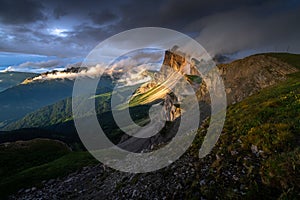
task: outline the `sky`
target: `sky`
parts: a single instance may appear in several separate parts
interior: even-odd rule
[[[300,53],[300,28],[299,24],[300,14],[300,0],[294,0],[211,0],[207,1],[197,0],[154,0],[150,1],[130,0],[84,0],[54,0],[50,1],[44,0],[0,0],[0,70],[27,71],[39,72],[63,68],[71,64],[79,62],[99,43],[109,37],[126,30],[141,27],[161,27],[173,29],[189,35],[196,40],[213,56],[219,54],[238,58],[255,53],[275,51],[283,52]]]

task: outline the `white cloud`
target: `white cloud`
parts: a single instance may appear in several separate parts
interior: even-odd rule
[[[10,66],[4,69],[5,70],[0,70],[1,73],[5,72],[14,71],[15,71],[13,67]]]
[[[29,80],[25,80],[22,84],[26,84],[30,82],[39,81],[49,80],[56,79],[66,79],[73,80],[77,78],[78,76],[82,76],[94,78],[98,76],[103,73],[104,69],[104,67],[99,64],[98,65],[88,68],[88,70],[82,70],[82,71],[78,73],[74,72],[69,72],[59,71],[54,73],[50,73],[42,74],[33,78]]]
[[[18,65],[13,65],[9,66],[0,72],[15,71],[25,72],[29,72],[40,73],[52,70],[59,70],[64,69],[64,61],[58,60],[50,60],[46,61],[35,61],[37,62],[29,61],[25,62]]]
[[[53,29],[49,29],[49,33],[52,35],[60,37],[66,37],[69,35],[67,34],[68,30],[66,29],[55,28]]]

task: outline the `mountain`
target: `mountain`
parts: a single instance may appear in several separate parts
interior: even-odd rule
[[[10,123],[3,128],[5,130],[11,130],[27,128],[41,128],[54,131],[63,135],[76,135],[76,132],[72,118],[71,104],[72,102],[71,97],[51,105],[42,108],[26,115],[21,119],[14,122]],[[146,95],[153,100],[143,102],[132,99],[130,101],[130,109],[134,116],[132,116],[133,120],[138,121],[143,124],[147,123],[149,119],[148,114],[149,106],[159,103],[158,99],[161,98],[166,108],[166,117],[168,121],[173,121],[180,116],[180,112],[178,110],[176,115],[173,112],[173,107],[176,107],[176,98],[173,94],[163,93],[159,96],[162,87],[154,88],[155,95],[153,95],[142,85],[136,90],[136,94],[142,95]],[[108,136],[115,142],[130,142],[131,141],[126,141],[131,137],[126,137],[123,132],[119,130],[118,126],[114,122],[112,115],[110,104],[111,92],[106,92],[108,93],[99,94],[94,97],[96,101],[96,106],[100,124],[104,126]],[[152,138],[150,143],[141,139],[138,143],[143,145],[137,145],[132,151],[140,151],[144,148],[148,148],[154,143],[165,142],[171,138],[169,134],[166,138],[163,134],[158,134],[157,138]],[[119,90],[119,94],[115,94],[115,96],[121,99],[125,99],[127,91],[130,91],[131,86],[126,86]],[[173,63],[169,60],[169,56],[177,56],[177,54],[166,51],[164,64],[173,68]],[[169,80],[175,78],[172,76],[167,76],[168,70],[164,72],[159,72],[160,79],[164,76]],[[142,74],[144,76],[148,75],[152,76],[154,72],[149,71]],[[31,84],[35,82],[30,78],[27,82]],[[154,85],[149,84],[149,89],[153,89]],[[120,111],[117,111],[117,113],[121,112],[123,108],[119,108]],[[84,101],[91,101],[94,99],[87,99]],[[175,58],[174,62],[180,63]],[[89,113],[85,113],[86,117],[88,117]],[[178,58],[184,60],[183,56]],[[162,81],[161,79],[156,81]],[[206,114],[202,115],[206,117]],[[125,143],[123,145],[125,149]],[[132,148],[130,145],[128,148]]]
[[[241,101],[245,98],[259,92],[262,89],[283,81],[287,79],[289,74],[297,72],[297,68],[269,54],[255,55],[226,64],[221,64],[217,65],[219,73],[223,79],[226,90],[228,105],[234,104]],[[161,82],[174,78],[169,76],[171,72],[176,71],[184,74],[187,80],[196,87],[199,101],[205,101],[199,104],[202,110],[202,120],[208,116],[209,110],[208,106],[209,100],[206,84],[199,80],[195,79],[197,73],[192,64],[190,71],[187,75],[185,67],[188,62],[183,56],[166,50],[162,68],[160,70],[159,75],[154,75],[160,79],[140,85],[130,101],[130,106],[144,118],[139,119],[144,123],[148,120],[146,107],[152,103],[157,103],[157,100],[164,101],[166,109],[166,117],[168,121],[173,121],[180,116],[180,110],[177,105],[179,101],[167,90],[162,90],[164,83]],[[71,97],[56,103],[42,108],[25,116],[21,119],[10,123],[2,129],[7,130],[12,130],[26,128],[42,128],[53,131],[62,135],[73,135],[75,138],[76,132],[72,116],[72,105]],[[105,118],[102,125],[106,126],[106,130],[115,142],[121,142],[124,148],[130,142],[129,137],[124,136],[113,121],[110,104],[111,92],[95,95],[97,112],[99,119]],[[150,142],[140,140],[141,146],[137,145],[135,151],[141,150],[140,148],[148,148],[154,144],[168,140],[169,137],[162,137],[157,133],[156,139],[152,138]],[[146,105],[145,109],[139,110],[133,108],[142,105]],[[124,94],[131,88],[123,87]],[[121,93],[115,96],[123,98]]]
[[[37,76],[38,74],[33,73],[19,72],[0,72],[0,93],[8,88],[15,86],[21,83],[26,79],[28,78]]]
[[[262,89],[283,81],[287,79],[289,74],[297,72],[298,70],[296,67],[268,54],[262,54],[260,55],[255,55],[226,64],[222,64],[218,65],[218,70],[223,80],[226,89],[227,99],[228,105],[233,104],[239,102],[245,98],[254,94],[258,92]]]
[[[299,121],[300,103],[300,71],[282,76],[284,78],[252,95],[244,98],[228,107],[226,121],[220,138],[210,154],[200,160],[198,156],[200,148],[207,131],[209,120],[205,121],[200,128],[193,143],[187,152],[171,165],[154,172],[141,174],[124,173],[109,168],[101,164],[91,164],[87,163],[85,167],[62,177],[54,173],[53,162],[36,168],[35,172],[39,174],[46,170],[51,176],[51,180],[43,182],[40,188],[31,188],[44,180],[39,178],[40,182],[29,182],[24,189],[12,196],[13,199],[31,199],[44,198],[49,199],[55,197],[59,199],[95,199],[100,197],[104,199],[224,199],[299,199],[300,191],[299,183],[300,155]],[[300,69],[300,55],[272,54],[266,54],[262,56],[272,57],[293,67]],[[32,169],[11,179],[10,185],[27,180]],[[63,160],[71,166],[80,161],[74,157],[66,161],[64,157],[59,162]],[[79,160],[86,160],[90,157],[78,153]],[[68,170],[64,165],[57,165],[62,173]],[[153,149],[161,147],[157,146]]]
[[[163,198],[203,198],[207,199],[214,198],[274,198],[297,199],[300,190],[298,177],[300,164],[299,159],[299,110],[299,89],[300,75],[297,71],[300,67],[300,55],[282,54],[264,54],[251,56],[225,65],[217,65],[224,79],[225,85],[236,89],[237,93],[227,91],[229,105],[224,128],[216,146],[210,154],[202,159],[198,159],[198,151],[208,128],[208,120],[202,124],[190,149],[179,160],[165,168],[148,174],[134,174],[118,172],[96,163],[88,153],[76,152],[68,154],[48,163],[25,170],[12,176],[4,181],[0,181],[1,186],[12,188],[12,192],[25,187],[12,197],[26,199],[55,197],[60,198],[96,198],[100,196],[107,199],[124,198],[140,198],[144,199]],[[65,141],[69,144],[76,142],[70,140],[77,135],[72,119],[70,117],[70,99],[65,99],[53,105],[45,107],[23,119],[22,123],[31,126],[27,121],[31,120],[43,129],[23,129],[0,133],[0,141],[12,141],[20,139],[31,139],[42,136]],[[104,108],[105,102],[109,100],[111,92],[107,92],[95,96],[99,108],[99,123],[111,134],[121,135],[111,115],[110,107]],[[172,128],[176,128],[177,118],[172,122],[168,123],[164,128],[154,139],[161,143],[142,143],[149,147],[156,149],[168,142],[172,137]],[[147,112],[140,112],[149,110],[146,104],[132,107],[134,113],[142,113],[133,120],[138,121],[142,119],[147,120]],[[154,86],[145,84],[135,92],[146,93]],[[127,148],[126,143],[130,138],[122,138],[119,146]],[[201,85],[199,95],[205,94],[201,97],[206,98],[205,85]],[[38,118],[45,119],[49,117],[56,120],[46,122],[38,121]],[[242,73],[243,69],[248,71],[250,78]],[[240,77],[245,80],[246,86],[242,85]],[[236,98],[234,94],[242,95],[242,98]],[[38,175],[31,179],[33,173]],[[251,66],[254,70],[247,70]],[[241,76],[234,76],[237,72]],[[35,188],[38,184],[41,188]],[[82,166],[87,166],[80,170]],[[25,183],[20,185],[16,183]]]
[[[1,103],[0,108],[2,112],[0,114],[0,122],[14,120],[23,117],[27,113],[31,112],[46,105],[51,104],[61,99],[71,96],[72,93],[73,81],[67,80],[51,80],[53,81],[37,82],[30,84],[23,84],[15,86],[4,91],[0,93],[0,101]]]
[[[46,80],[36,81],[25,84],[21,84],[8,89],[0,93],[0,107],[1,111],[0,116],[0,127],[2,127],[9,123],[9,122],[14,121],[23,117],[27,114],[45,106],[50,105],[66,98],[72,96],[74,80],[66,79],[52,79],[50,80]],[[104,93],[110,91],[113,87],[111,78],[107,76],[101,79],[99,86],[97,90],[98,93]]]
[[[78,145],[82,147],[75,128],[72,113],[72,102],[71,98],[67,98],[52,105],[44,107],[35,112],[28,114],[20,120],[11,123],[4,127],[5,131],[0,132],[0,143],[5,142],[19,140],[26,140],[36,138],[38,137],[56,139],[61,140],[65,142],[69,145],[77,149]],[[102,95],[98,95],[96,99],[95,98],[99,123],[107,135],[113,142],[118,143],[120,140],[123,134],[119,129],[113,118],[110,108],[110,98],[109,93],[105,93]],[[130,109],[131,112],[134,113],[133,120],[144,125],[148,120],[148,113],[149,107],[145,105],[146,106],[137,106]],[[88,119],[89,115],[88,112],[86,118]]]
[[[217,64],[217,70],[223,80],[226,91],[228,105],[236,103],[240,101],[246,97],[256,93],[262,89],[268,87],[286,79],[288,74],[296,73],[298,69],[274,56],[275,54],[261,54],[251,56],[225,64]],[[164,79],[173,79],[173,77],[169,77],[174,71],[183,74],[192,85],[196,83],[190,79],[196,76],[201,76],[195,67],[201,68],[201,62],[196,60],[196,64],[189,63],[185,57],[175,52],[168,51],[165,54],[163,65],[160,70],[160,76]],[[163,98],[164,94],[158,93],[163,89],[159,89],[160,86],[168,87],[169,85],[164,86],[164,81],[159,80],[157,81],[144,84],[139,88],[134,96],[138,96],[138,99],[133,99],[133,101],[137,101],[137,104],[140,103],[152,101],[156,99]],[[207,89],[206,83],[200,80],[201,85],[197,87],[199,99],[203,99],[208,101],[209,95]],[[157,97],[153,99],[153,95],[149,95],[149,93],[154,93]],[[215,80],[209,80],[213,82]],[[168,91],[164,92],[168,94]]]

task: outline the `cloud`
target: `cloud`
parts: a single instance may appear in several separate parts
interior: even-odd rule
[[[40,20],[44,20],[47,18],[46,17],[43,13],[42,9],[44,8],[40,2],[39,1],[25,0],[7,1],[9,0],[0,0],[0,21],[6,24],[25,24],[35,22]]]
[[[35,81],[40,81],[56,79],[66,79],[73,80],[79,76],[84,77],[88,77],[92,78],[99,77],[103,73],[110,76],[115,79],[116,83],[120,86],[128,85],[132,85],[143,82],[148,81],[150,77],[149,74],[145,73],[146,70],[159,70],[162,63],[162,56],[163,52],[157,50],[151,49],[146,50],[140,50],[134,51],[126,55],[124,55],[110,64],[99,63],[94,65],[88,63],[76,62],[78,63],[67,64],[64,70],[48,72],[42,74],[34,78],[25,80],[23,84],[26,84]],[[40,62],[39,65],[45,67],[56,66],[56,63],[54,61],[44,62],[45,63]],[[29,63],[24,63],[18,66],[24,67],[33,66]]]
[[[33,62],[26,62],[21,64],[15,67],[20,68],[30,67],[35,68],[50,68],[57,67],[61,66],[62,63],[60,61],[56,60],[49,60],[49,61]]]
[[[258,10],[255,8],[246,8],[217,14],[203,18],[189,26],[194,27],[203,27],[199,31],[200,33],[196,40],[200,42],[211,54],[230,54],[247,50],[253,50],[258,52],[269,51],[285,51],[300,52],[300,42],[299,38],[300,32],[300,27],[296,25],[297,22],[300,17],[300,8],[291,8],[284,10],[279,13],[272,13],[271,11],[276,9],[275,5],[273,8],[263,7]]]
[[[68,13],[66,10],[61,7],[55,7],[53,10],[53,14],[55,17],[55,19],[60,19],[62,17],[67,15]]]
[[[89,15],[94,23],[97,24],[101,25],[105,23],[114,21],[118,19],[118,16],[113,12],[109,10],[104,10],[106,11],[103,11],[99,13],[91,12]]]
[[[13,52],[19,52],[48,55],[54,55],[59,57],[84,56],[103,40],[122,31],[137,27],[154,26],[169,28],[185,33],[197,39],[211,52],[228,54],[250,49],[260,51],[265,51],[275,49],[282,51],[290,46],[289,51],[299,52],[297,35],[299,35],[298,14],[300,5],[299,1],[289,0],[284,1],[276,0],[225,0],[221,3],[217,0],[206,1],[202,0],[160,0],[146,1],[118,0],[114,1],[108,0],[99,1],[95,0],[86,1],[76,0],[72,1],[20,0],[14,1],[0,0],[0,51]],[[54,35],[52,30],[56,30]]]
[[[98,65],[91,67],[87,70],[83,70],[80,72],[75,72],[59,71],[51,73],[48,73],[42,74],[31,79],[27,79],[21,84],[26,84],[37,81],[51,80],[56,79],[66,79],[73,80],[80,76],[93,78],[99,76],[104,71],[104,67],[99,64],[100,65]]]
[[[30,62],[32,61],[22,63],[18,65],[10,66],[1,71],[3,72],[12,71],[33,72],[42,72],[55,69],[62,68],[63,68],[63,62],[59,60],[48,60],[48,61]]]
[[[238,0],[229,0],[223,1],[221,5],[219,0],[202,1],[196,0],[187,0],[183,1],[179,0],[169,0],[162,4],[159,10],[160,15],[164,23],[175,23],[181,22],[181,24],[185,24],[201,18],[215,13],[219,13],[234,8],[239,8],[243,6],[247,6],[260,4],[261,0],[246,0],[242,1]]]

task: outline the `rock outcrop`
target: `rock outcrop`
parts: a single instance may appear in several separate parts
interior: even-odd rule
[[[239,102],[245,98],[260,91],[262,89],[273,85],[278,82],[286,79],[288,74],[294,73],[298,70],[292,66],[277,59],[266,55],[256,55],[235,61],[231,63],[218,65],[218,70],[220,75],[223,79],[226,91],[227,97],[227,103],[230,105]]]
[[[190,75],[191,70],[190,66],[195,67],[195,65],[191,65],[190,61],[185,57],[186,56],[173,48],[173,51],[169,50],[165,51],[164,59],[160,71],[155,74],[155,79],[150,82],[144,84],[136,90],[134,96],[145,94],[152,89],[156,89],[155,94],[151,95],[147,94],[148,97],[144,98],[142,95],[143,100],[142,104],[145,103],[150,103],[155,101],[159,99],[163,100],[164,104],[164,111],[165,117],[167,121],[173,121],[180,116],[181,112],[179,104],[179,100],[174,94],[171,90],[174,85],[168,84],[168,82],[173,82],[176,84],[178,76],[177,73],[179,73],[179,76],[186,75]],[[199,75],[193,67],[193,72],[195,75]],[[172,80],[175,79],[175,81]]]
[[[168,50],[165,52],[164,58],[163,65],[160,70],[160,73],[167,76],[171,73],[171,69],[175,71],[179,72],[183,74],[188,74],[189,72],[188,60],[182,55],[180,55],[175,52],[172,52]]]

